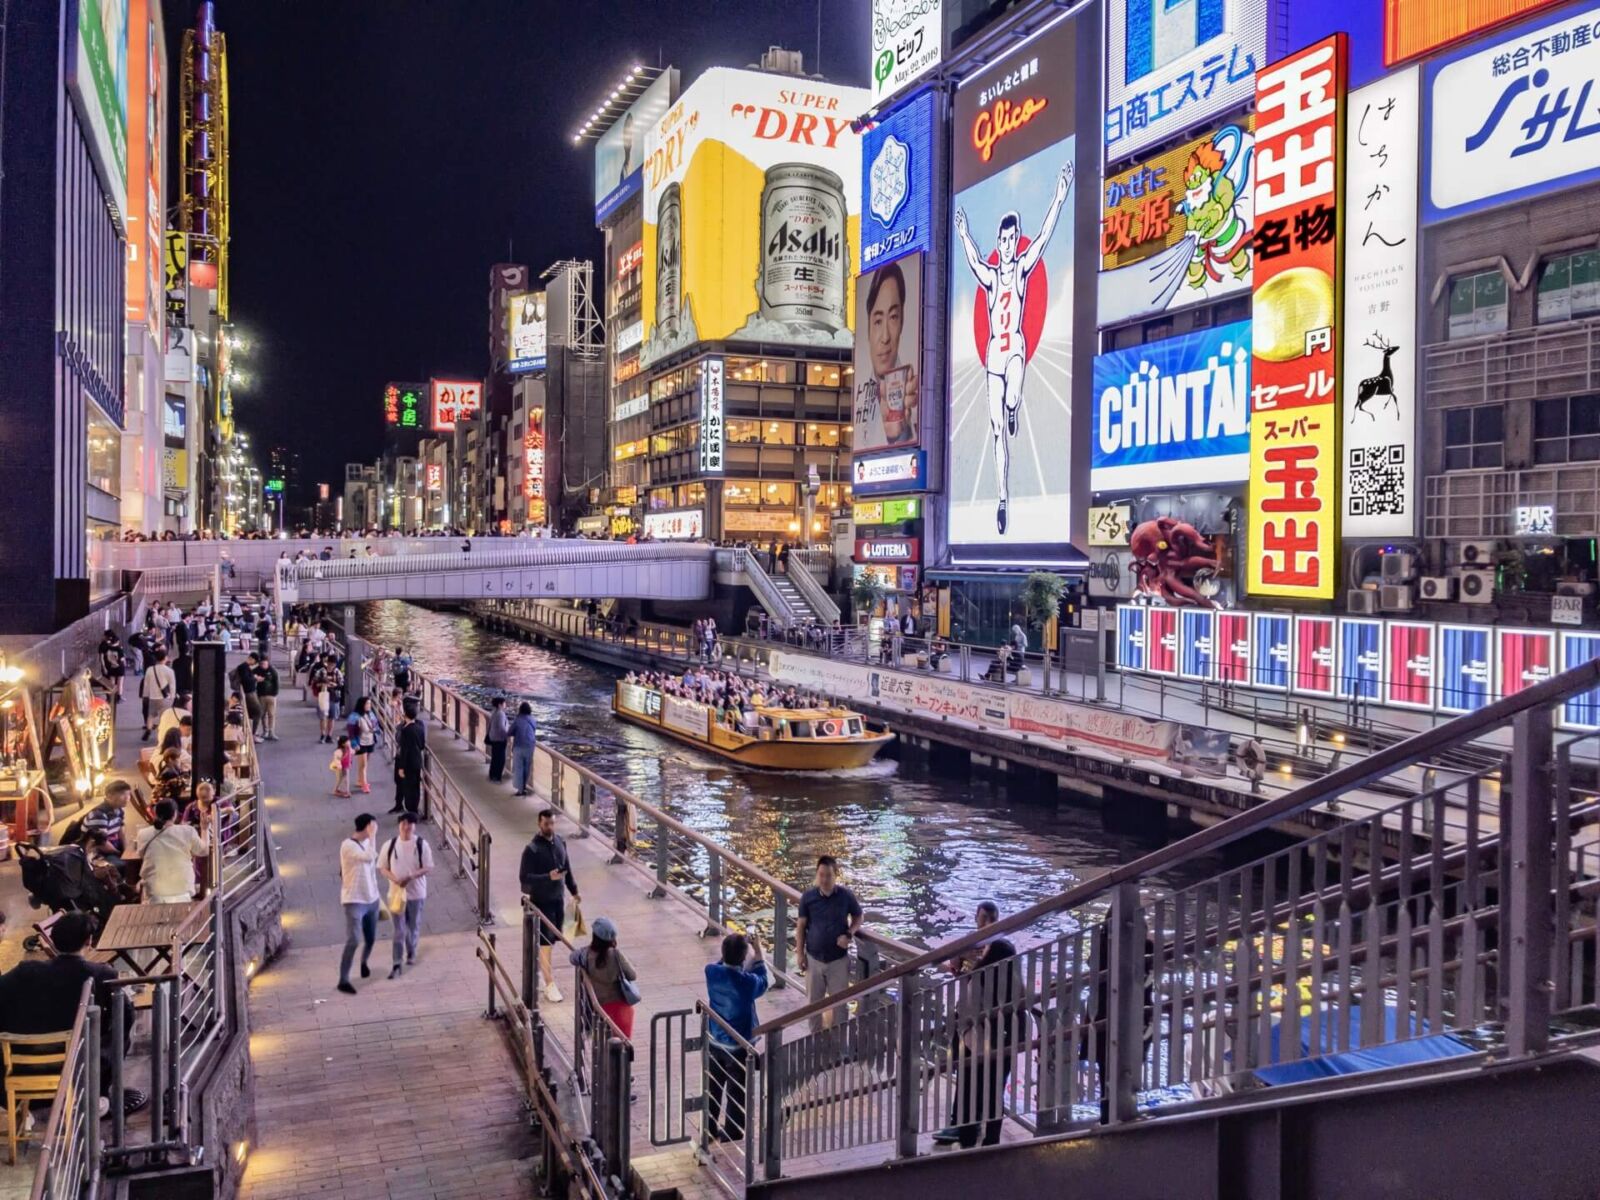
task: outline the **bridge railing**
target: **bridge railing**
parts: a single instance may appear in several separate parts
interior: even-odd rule
[[[491,569],[530,566],[557,566],[692,560],[708,561],[713,551],[709,546],[693,543],[651,544],[629,544],[582,540],[536,539],[509,547],[463,551],[304,561],[281,560],[278,569],[287,582],[385,577],[467,569]]]
[[[1593,789],[1595,733],[1557,741],[1552,716],[1566,700],[1600,688],[1600,664],[1592,663],[1388,749],[988,926],[762,1025],[763,1174],[776,1179],[795,1160],[856,1149],[855,1162],[925,1154],[935,1130],[957,1125],[971,1141],[996,1138],[1007,1121],[1030,1133],[1188,1111],[1243,1089],[1284,1087],[1426,1057],[1540,1054],[1562,1035],[1561,1016],[1591,1023],[1599,1007],[1595,902],[1600,893],[1600,806]],[[1218,850],[1353,789],[1385,782],[1404,796],[1389,808],[1174,892],[1159,880],[1211,859]],[[1417,785],[1413,764],[1509,726],[1514,747],[1497,765],[1439,784]],[[997,938],[1011,939],[1019,952],[1007,958]]]
[[[785,627],[793,627],[799,623],[799,616],[783,594],[776,587],[771,578],[753,553],[745,548],[716,549],[714,562],[718,570],[731,571],[741,575],[757,599],[773,618]]]

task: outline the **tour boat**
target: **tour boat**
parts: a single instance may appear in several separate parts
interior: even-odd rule
[[[840,708],[785,708],[762,704],[752,705],[756,721],[754,732],[732,727],[719,720],[710,706],[636,683],[618,681],[613,698],[615,716],[744,765],[771,770],[833,770],[865,766],[893,736],[885,730],[871,730],[858,712]]]

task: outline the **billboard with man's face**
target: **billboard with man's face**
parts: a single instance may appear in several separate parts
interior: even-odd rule
[[[1087,502],[1086,415],[1074,410],[1074,382],[1086,378],[1093,354],[1093,303],[1078,304],[1075,283],[1095,269],[1095,239],[1079,236],[1090,213],[1098,211],[1098,153],[1094,139],[1099,59],[1093,6],[1055,24],[963,82],[956,96],[949,311],[948,541],[956,561],[1065,562],[1072,541],[1082,542]]]
[[[921,411],[918,369],[921,351],[920,330],[922,256],[917,253],[863,275],[857,282],[857,299],[853,423],[853,445],[856,453],[918,444]]]
[[[642,173],[645,135],[668,109],[675,94],[678,76],[676,68],[669,68],[653,82],[596,142],[594,191],[597,224],[602,223],[629,199],[640,192],[643,186]]]

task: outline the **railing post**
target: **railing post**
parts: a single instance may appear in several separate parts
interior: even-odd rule
[[[123,1108],[124,1098],[124,1052],[126,1044],[126,1009],[127,999],[124,989],[119,987],[112,991],[111,1032],[111,1073],[109,1103],[112,1123],[111,1144],[114,1148],[120,1147],[126,1143],[126,1115]]]
[[[708,899],[708,920],[703,936],[712,937],[719,933],[723,922],[723,864],[720,855],[714,850],[708,850],[709,864],[707,889]]]
[[[1553,735],[1550,709],[1541,707],[1520,712],[1514,719],[1510,796],[1503,798],[1504,837],[1511,856],[1507,913],[1508,970],[1505,984],[1507,1008],[1507,1048],[1512,1057],[1541,1053],[1548,1047],[1552,989],[1552,913],[1550,905],[1553,812],[1552,775]],[[1567,897],[1557,897],[1556,903],[1566,903]]]
[[[668,879],[670,849],[669,845],[670,829],[658,820],[656,829],[655,862],[656,885],[649,894],[651,898],[660,898],[666,895]]]
[[[774,925],[771,951],[773,971],[769,987],[776,989],[786,986],[783,976],[787,969],[789,928],[789,900],[787,894],[779,889],[773,888]]]
[[[764,1179],[774,1181],[781,1177],[782,1153],[784,1079],[782,1027],[778,1026],[767,1033],[763,1059],[763,1135],[765,1143],[764,1166]],[[744,1115],[748,1123],[752,1099],[747,1093]]]
[[[151,1118],[151,1136],[153,1141],[166,1141],[168,1136],[166,1125],[166,1100],[167,1058],[176,1051],[168,1042],[169,1024],[167,1017],[168,1003],[168,984],[161,982],[154,985],[151,1026],[152,1035],[150,1104]]]
[[[491,904],[490,891],[492,834],[480,824],[478,838],[477,907],[480,926],[495,924]]]
[[[537,966],[537,940],[539,932],[537,917],[525,901],[522,910],[522,960],[521,997],[523,1004],[531,1010],[536,1009],[538,1001]]]
[[[1112,938],[1108,995],[1110,1011],[1105,1015],[1108,1050],[1106,1077],[1101,1084],[1109,1104],[1109,1123],[1117,1124],[1134,1118],[1138,1076],[1143,1060],[1143,981],[1145,974],[1144,940],[1137,884],[1128,881],[1116,887],[1106,933]]]
[[[590,837],[590,828],[594,790],[594,782],[586,776],[580,776],[578,821],[581,837]]]
[[[78,1102],[85,1106],[85,1120],[87,1143],[88,1173],[92,1188],[100,1176],[102,1151],[101,1124],[97,1108],[100,1095],[102,1012],[98,1006],[92,1004],[87,1011],[88,1025],[85,1051],[85,1093]]]
[[[902,977],[897,1003],[896,1090],[896,1158],[912,1158],[917,1155],[919,1128],[920,1092],[922,1077],[922,1057],[918,1041],[920,1031],[921,981],[917,973],[913,972]]]
[[[487,1001],[485,1015],[490,1019],[498,1017],[493,961],[497,957],[496,948],[496,936],[492,933],[485,935],[490,951],[490,961],[487,973]]]

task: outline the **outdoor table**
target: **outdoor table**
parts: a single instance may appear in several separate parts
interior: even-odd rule
[[[172,969],[171,954],[173,941],[177,931],[198,902],[191,901],[180,903],[158,904],[120,904],[112,910],[97,942],[97,949],[127,964],[135,975],[153,974],[157,964],[139,962],[130,952],[140,950],[153,951],[158,961],[168,970]]]

